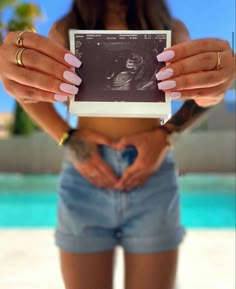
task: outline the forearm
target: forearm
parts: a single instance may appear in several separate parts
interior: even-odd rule
[[[165,125],[166,128],[171,132],[183,133],[184,131],[189,129],[189,128],[203,117],[208,112],[211,107],[202,107],[198,106],[194,100],[190,100],[185,102],[178,112],[174,115],[172,117]]]
[[[48,103],[41,102],[36,104],[31,104],[19,103],[22,107],[35,122],[46,132],[57,142],[59,142],[64,132],[68,130],[69,129],[69,125],[58,115],[54,108],[52,104]]]

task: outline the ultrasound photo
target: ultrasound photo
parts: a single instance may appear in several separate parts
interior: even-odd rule
[[[165,93],[157,89],[157,82],[155,75],[164,65],[164,63],[158,63],[156,56],[164,50],[167,46],[167,35],[147,32],[140,33],[103,33],[99,34],[85,33],[78,31],[73,34],[73,43],[75,47],[75,54],[81,60],[82,65],[77,72],[83,81],[81,85],[80,90],[74,101],[115,102],[165,102]]]

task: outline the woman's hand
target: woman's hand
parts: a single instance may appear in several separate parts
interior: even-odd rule
[[[230,86],[235,77],[235,71],[236,57],[227,41],[208,38],[210,39],[204,39],[184,42],[167,49],[162,53],[157,56],[158,60],[159,61],[168,63],[167,67],[163,68],[157,75],[157,79],[162,81],[158,85],[159,89],[169,93],[171,98],[183,100],[194,99],[199,106],[210,106],[219,103],[223,98],[226,91]],[[218,59],[217,52],[219,52],[220,59]],[[217,64],[221,64],[217,71]]]
[[[108,189],[113,189],[118,180],[115,174],[108,164],[103,160],[99,153],[97,145],[104,145],[111,146],[113,142],[106,137],[91,131],[85,130],[80,130],[74,134],[66,145],[69,157],[72,162],[74,166],[80,173],[83,177],[96,186]]]
[[[62,102],[66,101],[68,97],[75,95],[78,91],[78,87],[82,80],[77,76],[73,70],[73,68],[80,67],[81,63],[73,54],[61,46],[47,38],[31,32],[25,32],[22,36],[24,49],[21,56],[24,67],[17,65],[16,62],[17,53],[22,46],[17,43],[17,38],[21,32],[11,32],[7,34],[4,42],[0,47],[0,78],[6,91],[19,101],[26,102],[35,102],[40,101],[49,102],[53,102],[57,101]]]
[[[138,152],[138,155],[135,161],[123,174],[121,178],[117,184],[116,183],[115,189],[123,191],[129,191],[135,188],[143,186],[148,179],[160,166],[165,156],[168,149],[168,144],[167,135],[165,131],[161,129],[153,131],[128,137],[121,139],[119,143],[113,145],[114,148],[120,150],[125,148],[128,146],[135,146]]]

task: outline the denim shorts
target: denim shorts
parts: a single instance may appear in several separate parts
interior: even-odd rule
[[[122,246],[126,252],[135,253],[149,253],[162,252],[176,249],[183,239],[185,232],[180,223],[180,211],[177,178],[177,173],[174,160],[171,152],[168,152],[161,166],[143,187],[135,189],[129,192],[124,192],[116,190],[107,190],[96,187],[80,175],[71,162],[66,160],[63,164],[59,186],[59,195],[57,228],[55,234],[56,245],[62,250],[66,252],[77,253],[91,253],[100,252],[113,249],[117,246]],[[133,163],[137,156],[137,150],[133,147],[129,147],[122,151],[117,151],[105,146],[100,146],[100,152],[103,158],[112,168],[118,177],[121,176],[125,169]]]

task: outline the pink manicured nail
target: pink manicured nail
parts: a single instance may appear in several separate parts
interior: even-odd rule
[[[63,75],[64,79],[70,82],[75,85],[79,85],[78,86],[81,84],[82,80],[80,77],[79,77],[74,73],[69,71],[65,71]]]
[[[74,67],[79,68],[81,65],[81,61],[75,56],[71,54],[67,53],[64,58],[65,61],[70,65]]]
[[[166,81],[158,83],[158,88],[161,90],[168,90],[176,87],[176,81],[172,80],[167,80],[169,81]]]
[[[173,99],[177,99],[181,98],[182,94],[181,92],[173,92],[169,94],[170,98]]]
[[[157,73],[156,76],[157,80],[164,80],[169,78],[174,74],[174,70],[170,68],[166,69]]]
[[[176,53],[172,50],[167,50],[169,51],[165,51],[158,55],[157,58],[159,62],[165,62],[170,60],[174,58],[175,54]]]
[[[75,95],[77,94],[79,89],[73,85],[68,84],[66,83],[62,83],[60,86],[61,91],[62,91],[71,95]]]
[[[63,102],[67,101],[68,97],[63,95],[55,94],[54,97],[55,100],[59,102]]]

